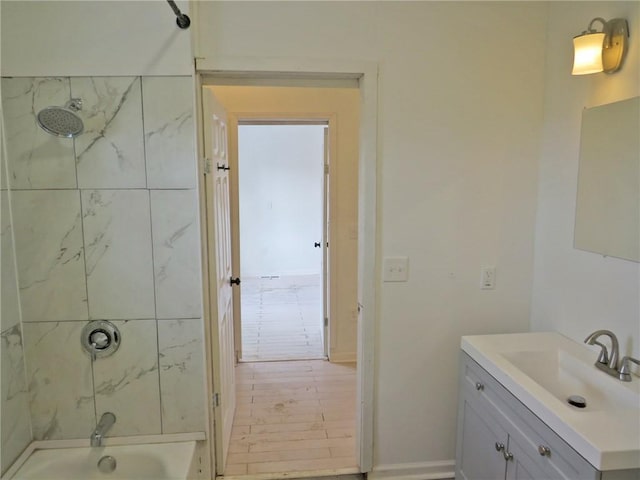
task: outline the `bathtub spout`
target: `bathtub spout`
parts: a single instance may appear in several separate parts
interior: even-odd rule
[[[102,446],[102,442],[105,435],[111,428],[115,422],[116,418],[114,414],[110,412],[105,412],[102,416],[98,424],[95,429],[91,434],[90,439],[90,443],[91,447],[98,447]]]

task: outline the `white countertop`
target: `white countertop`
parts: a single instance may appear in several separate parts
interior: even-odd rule
[[[470,336],[462,337],[461,348],[538,417],[597,469],[602,471],[640,468],[640,401],[635,406],[636,398],[640,399],[640,378],[634,375],[631,382],[623,382],[597,369],[594,365],[598,351],[569,339],[557,333],[524,333],[513,334]],[[603,377],[593,377],[604,392],[616,391],[633,400],[619,408],[598,408],[581,410],[567,404],[515,366],[509,359],[514,353],[529,352],[552,356],[559,351],[567,355],[590,375]]]

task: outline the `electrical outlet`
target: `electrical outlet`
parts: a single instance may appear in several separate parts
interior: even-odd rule
[[[495,289],[496,277],[496,270],[495,266],[482,266],[481,269],[481,289]]]
[[[408,282],[408,257],[385,257],[383,261],[383,282]]]

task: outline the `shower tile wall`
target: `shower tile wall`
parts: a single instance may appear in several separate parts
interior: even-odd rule
[[[5,174],[4,156],[0,144],[0,269],[1,273],[0,286],[0,410],[2,421],[0,444],[0,476],[4,473],[31,440],[31,429],[28,404],[28,394],[26,384],[22,328],[20,322],[19,298],[15,265],[13,230],[10,214],[9,196]]]
[[[203,332],[193,111],[193,86],[191,77],[76,77],[72,78],[2,78],[2,95],[7,132],[9,184],[13,200],[18,274],[33,435],[35,439],[86,438],[102,412],[111,411],[118,417],[111,435],[129,435],[204,431],[205,425]],[[61,105],[73,98],[81,98],[85,132],[74,140],[54,138],[37,127],[34,114],[47,105]],[[111,357],[93,362],[80,347],[80,331],[89,320],[111,320],[122,332],[121,348]]]

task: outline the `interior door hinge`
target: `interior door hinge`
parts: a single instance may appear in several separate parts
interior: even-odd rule
[[[327,327],[328,327],[328,317],[325,317],[324,320],[324,326]]]
[[[325,175],[328,175],[329,173],[329,166],[330,165],[326,164],[324,166],[324,171]]]
[[[220,406],[220,398],[219,393],[214,393],[212,401],[213,407],[216,408]]]
[[[212,160],[208,158],[204,158],[203,160],[204,164],[203,168],[205,176],[206,175],[211,174],[212,168]]]

